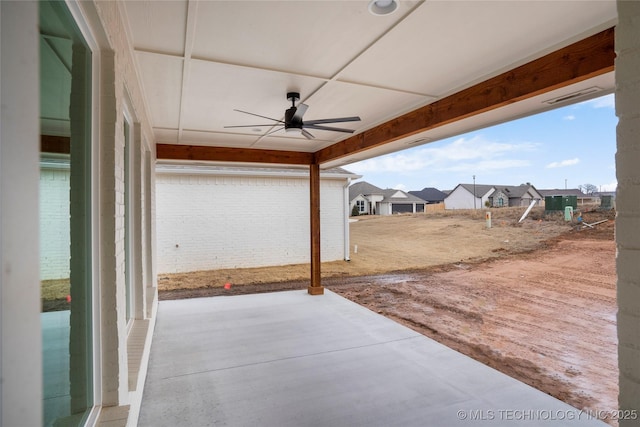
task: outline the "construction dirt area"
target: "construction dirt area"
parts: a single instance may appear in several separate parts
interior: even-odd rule
[[[544,215],[543,210],[535,210],[519,225],[518,220],[525,208],[493,209],[491,228],[486,228],[485,211],[404,215],[388,217],[361,217],[351,224],[351,261],[323,263],[323,285],[329,289],[580,409],[612,413],[617,408],[618,382],[616,316],[616,279],[614,229],[615,215],[613,211],[583,212],[584,223],[591,224],[604,220],[592,228],[563,220],[561,215]],[[236,270],[223,270],[165,275],[159,277],[160,299],[167,299],[304,289],[308,286],[309,265]],[[608,424],[617,425],[617,420],[607,419]]]

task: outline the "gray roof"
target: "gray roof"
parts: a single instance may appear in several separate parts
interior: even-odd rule
[[[398,204],[399,203],[425,203],[425,200],[403,191],[404,190],[390,189],[383,190],[384,197],[383,202],[389,202]],[[408,197],[398,198],[394,198],[391,196],[395,195],[399,191],[405,194]]]
[[[475,184],[476,193],[476,197],[482,197],[493,189],[500,191],[507,195],[510,198],[520,198],[528,192],[531,188],[537,191],[542,194],[541,192],[536,189],[533,185],[529,184],[522,184],[517,186],[505,185],[489,185]],[[473,194],[474,184],[459,184],[463,187],[468,191]]]
[[[466,189],[469,193],[474,194],[474,187],[475,189],[475,196],[477,197],[481,197],[483,196],[493,189],[497,187],[493,185],[471,184],[460,184],[458,185]]]
[[[531,188],[537,191],[533,185],[527,184],[523,184],[518,186],[496,186],[496,190],[504,193],[509,195],[509,197],[520,198],[524,196]]]
[[[392,189],[382,189],[371,184],[365,181],[361,181],[351,185],[349,188],[349,198],[352,200],[359,195],[367,196],[372,195],[379,195],[383,196],[382,202],[403,203],[425,203],[425,200],[410,194],[402,190]],[[392,196],[398,192],[399,190],[408,196],[405,198],[393,198]]]
[[[587,196],[578,189],[545,189],[543,190],[538,190],[540,194],[544,197],[549,196],[570,196],[585,197]]]
[[[361,194],[367,196],[373,194],[383,195],[384,194],[382,189],[375,186],[365,181],[361,181],[353,184],[349,187],[349,197],[351,201],[356,197]]]
[[[431,187],[426,187],[419,191],[409,191],[409,194],[413,195],[419,198],[431,203],[442,202],[447,196],[447,194],[435,188]]]

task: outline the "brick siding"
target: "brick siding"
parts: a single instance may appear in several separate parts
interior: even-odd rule
[[[157,179],[157,233],[158,273],[181,272],[228,268],[239,268],[307,263],[310,258],[309,227],[309,180],[302,178],[256,177],[248,176],[173,175],[158,174]],[[322,180],[321,185],[321,248],[323,261],[344,259],[344,180]]]

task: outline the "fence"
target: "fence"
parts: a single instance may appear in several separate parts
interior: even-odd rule
[[[445,204],[443,203],[439,203],[435,204],[426,204],[425,207],[425,213],[431,213],[435,212],[444,211],[445,209]]]

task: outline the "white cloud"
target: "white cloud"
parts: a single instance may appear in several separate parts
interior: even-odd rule
[[[571,166],[578,164],[580,162],[579,158],[573,158],[575,159],[562,160],[564,161],[557,162],[553,162],[547,165],[546,167],[547,169],[564,167]]]
[[[368,172],[389,172],[398,173],[423,169],[426,165],[423,159],[418,156],[411,156],[404,154],[393,154],[389,155],[362,161],[349,165],[349,169],[354,172],[360,174]]]
[[[407,186],[401,183],[399,184],[395,184],[397,185],[393,186],[393,189],[405,191],[407,191]]]
[[[565,120],[570,121],[575,120],[576,117],[573,115],[568,115],[564,117],[563,116],[563,120]]]
[[[485,172],[508,169],[527,167],[531,165],[531,162],[527,160],[509,159],[505,160],[485,160],[474,163],[459,163],[442,170],[452,172],[464,172],[472,170],[476,172]]]
[[[531,163],[527,160],[514,159],[511,157],[521,153],[535,151],[539,144],[529,142],[513,143],[499,142],[488,140],[481,136],[475,136],[471,138],[461,137],[445,145],[426,146],[363,161],[348,165],[349,170],[361,174],[369,172],[381,172],[405,174],[423,170],[439,171],[464,171],[473,170],[477,171],[500,170],[527,166]]]

